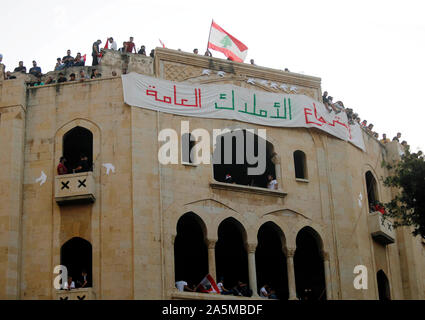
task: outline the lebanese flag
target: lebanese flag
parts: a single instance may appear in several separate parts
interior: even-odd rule
[[[82,57],[82,62],[83,60],[85,64],[86,60],[86,55],[85,53]]]
[[[163,48],[165,48],[165,45],[161,40],[160,38],[159,41]]]
[[[214,50],[222,52],[224,55],[234,61],[241,62],[245,60],[248,51],[248,47],[240,41],[227,32],[219,26],[213,21],[212,21],[209,38],[208,47]]]
[[[209,273],[200,283],[198,286],[201,292],[205,293],[209,293],[211,292],[216,293],[220,293],[220,291],[211,275]]]
[[[106,43],[104,47],[104,49],[109,49],[109,38],[107,38]]]

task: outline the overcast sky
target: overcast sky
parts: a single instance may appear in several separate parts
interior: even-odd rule
[[[113,36],[119,46],[130,36],[134,36],[137,49],[144,43],[148,52],[159,44],[159,38],[170,48],[191,52],[196,47],[201,53],[205,51],[212,19],[226,30],[248,46],[247,63],[252,57],[258,65],[279,69],[287,68],[291,71],[321,77],[322,89],[359,113],[360,117],[374,123],[377,133],[387,133],[390,140],[399,130],[415,152],[418,148],[425,150],[424,118],[425,66],[425,4],[424,0],[382,1],[303,1],[299,0],[257,1],[163,1],[112,0],[71,2],[45,1],[2,1],[0,25],[0,52],[7,70],[13,70],[21,59],[28,70],[34,58],[45,72],[53,70],[57,57],[63,57],[70,48],[73,56],[78,51],[88,56],[88,63],[91,64],[91,44],[99,38],[104,44],[108,36]],[[224,57],[221,53],[212,51],[214,57]]]

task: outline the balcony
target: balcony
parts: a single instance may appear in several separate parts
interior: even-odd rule
[[[229,295],[222,295],[213,293],[205,294],[207,293],[189,292],[180,292],[176,289],[172,289],[174,290],[169,291],[169,295],[171,298],[171,300],[226,300],[224,301],[233,300],[239,301],[248,300],[265,300],[265,298],[260,298],[259,296],[251,297],[244,297]]]
[[[385,245],[389,244],[394,243],[395,239],[395,234],[393,225],[391,220],[385,217],[382,213],[378,212],[372,212],[368,218],[369,228],[372,236],[376,241]]]
[[[95,293],[93,289],[94,288],[79,288],[81,289],[63,290],[56,290],[54,295],[54,299],[57,300],[96,300]]]
[[[79,203],[93,203],[95,200],[95,183],[92,171],[72,174],[60,175],[55,177],[55,199],[58,205],[65,205]]]

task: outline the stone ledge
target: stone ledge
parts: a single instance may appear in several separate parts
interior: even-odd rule
[[[248,186],[235,184],[226,183],[214,181],[210,183],[210,187],[214,189],[228,190],[231,191],[256,194],[277,197],[284,198],[287,194],[287,193],[280,190],[272,190],[264,188]]]

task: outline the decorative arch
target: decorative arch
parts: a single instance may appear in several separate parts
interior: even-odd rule
[[[375,176],[371,170],[367,170],[365,174],[365,180],[367,196],[368,204],[369,211],[371,212],[376,211],[372,208],[379,202],[380,197],[379,196],[378,184],[377,180]]]
[[[383,270],[379,270],[377,273],[377,280],[378,290],[379,300],[381,300],[386,301],[391,300],[390,286],[388,278]]]

